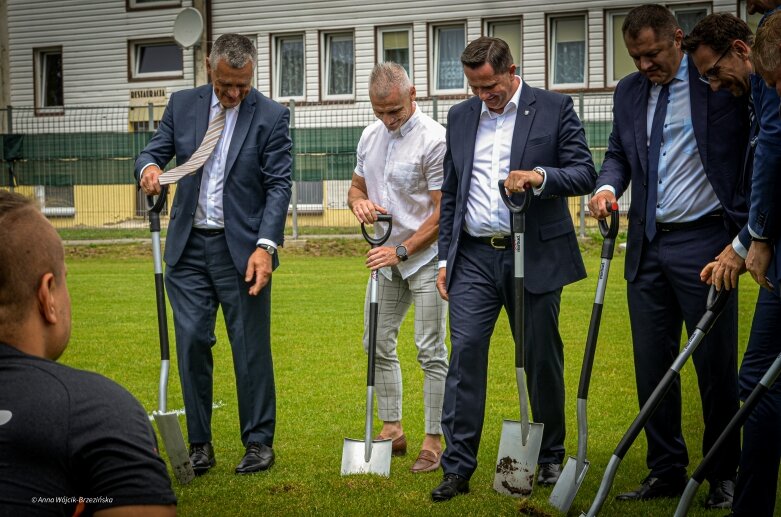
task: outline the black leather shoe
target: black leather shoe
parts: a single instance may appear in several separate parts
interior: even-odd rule
[[[561,466],[558,464],[549,463],[547,464],[540,464],[538,472],[537,482],[542,485],[554,485],[559,479],[561,472]]]
[[[456,474],[449,473],[444,475],[443,481],[431,493],[432,500],[435,502],[442,502],[447,501],[459,494],[464,494],[469,492],[469,480]]]
[[[216,465],[216,461],[214,451],[211,443],[207,442],[206,443],[190,444],[189,454],[194,473],[198,476],[204,474],[209,470]]]
[[[274,464],[275,456],[273,449],[267,445],[255,442],[248,442],[246,449],[246,453],[236,468],[234,473],[241,474],[247,474],[267,470]]]
[[[734,481],[730,480],[722,480],[710,482],[710,488],[709,493],[704,506],[709,509],[731,509],[735,487]]]
[[[649,476],[644,479],[639,487],[634,491],[622,493],[615,497],[618,500],[646,500],[667,497],[679,497],[683,492],[687,481],[685,477],[679,480],[663,479]]]

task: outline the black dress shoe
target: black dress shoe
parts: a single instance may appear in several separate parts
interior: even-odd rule
[[[734,481],[730,480],[722,480],[710,482],[710,488],[709,493],[704,506],[709,509],[731,509],[735,487]]]
[[[207,442],[206,443],[190,444],[189,454],[194,473],[198,476],[206,473],[210,469],[216,465],[216,461],[214,451],[211,443]]]
[[[431,495],[433,502],[442,502],[447,501],[459,494],[469,492],[469,480],[456,474],[449,473],[444,475],[443,481],[432,491]]]
[[[639,487],[634,491],[619,494],[616,498],[618,500],[645,500],[666,497],[677,497],[682,494],[686,485],[686,478],[684,477],[679,480],[663,479],[649,476],[644,479]]]
[[[545,464],[540,464],[538,472],[537,482],[542,485],[554,485],[559,479],[561,472],[561,468],[560,464],[549,463]]]
[[[247,474],[267,470],[274,464],[275,456],[273,449],[267,445],[255,442],[248,442],[246,449],[246,453],[234,471],[238,474]]]

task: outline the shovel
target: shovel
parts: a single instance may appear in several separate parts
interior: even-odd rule
[[[170,362],[168,331],[164,284],[162,270],[162,262],[160,232],[160,213],[165,203],[167,195],[167,186],[163,186],[161,192],[156,201],[152,196],[147,196],[147,200],[154,262],[156,299],[161,360],[158,401],[158,410],[152,413],[176,478],[182,484],[188,484],[195,476],[184,440],[177,414],[167,412],[167,390]]]
[[[550,504],[563,513],[568,512],[581,485],[589,467],[589,463],[586,457],[588,437],[587,418],[587,399],[591,375],[599,332],[604,298],[610,265],[613,256],[619,224],[619,215],[617,202],[607,207],[612,216],[609,226],[604,219],[599,221],[599,228],[604,240],[602,248],[601,263],[592,313],[589,327],[579,383],[577,406],[578,432],[578,451],[577,458],[569,457],[556,484],[553,489],[549,499]]]
[[[523,204],[517,206],[509,199],[504,186],[504,181],[500,180],[498,184],[501,198],[511,213],[511,224],[513,236],[514,274],[514,314],[513,320],[515,348],[515,364],[520,406],[520,422],[504,420],[503,424],[493,485],[495,491],[513,497],[526,497],[532,493],[536,469],[543,433],[543,423],[530,423],[526,383],[524,347],[524,249],[525,214],[533,197],[529,189],[523,193]]]
[[[362,474],[377,474],[389,478],[392,452],[392,439],[373,440],[374,379],[375,375],[375,360],[378,306],[378,291],[379,287],[378,270],[372,270],[371,274],[370,295],[368,363],[367,378],[366,409],[365,424],[365,437],[364,441],[345,438],[344,442],[341,469],[341,475]],[[382,245],[389,238],[392,227],[392,219],[390,215],[376,214],[377,222],[385,222],[389,224],[383,235],[378,238],[373,238],[366,232],[365,225],[361,223],[361,230],[366,241],[374,248]]]
[[[682,517],[686,515],[697,490],[703,481],[724,442],[744,424],[762,397],[774,384],[781,373],[781,354],[779,354],[741,407],[731,420],[695,471],[692,475],[683,493],[675,512],[674,517]]]
[[[712,285],[708,295],[706,312],[701,318],[686,345],[674,361],[670,368],[654,390],[627,431],[618,445],[609,461],[604,475],[596,496],[587,514],[580,514],[590,517],[596,516],[601,508],[609,492],[619,465],[623,458],[674,382],[680,375],[680,370],[688,359],[694,352],[704,337],[711,329],[725,306],[731,292],[726,290],[717,291]]]

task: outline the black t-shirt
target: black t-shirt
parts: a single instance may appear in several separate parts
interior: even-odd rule
[[[83,497],[83,516],[107,507],[133,505],[167,505],[177,503],[164,461],[160,458],[154,433],[147,415],[137,400],[125,389],[105,377],[25,354],[0,342],[0,516],[37,515],[73,515]]]

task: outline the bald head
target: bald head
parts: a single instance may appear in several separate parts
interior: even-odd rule
[[[64,250],[59,236],[51,225],[30,200],[20,195],[0,190],[0,289],[0,340],[19,348],[26,348],[28,344],[41,340],[47,349],[46,354],[35,354],[53,358],[55,348],[59,350],[56,356],[63,350],[70,333],[70,306],[65,279]]]

